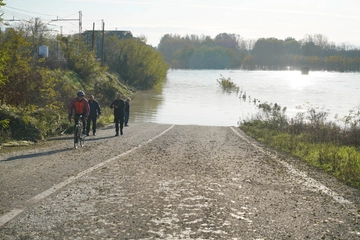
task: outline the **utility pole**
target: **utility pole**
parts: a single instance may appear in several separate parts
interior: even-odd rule
[[[94,51],[95,36],[95,22],[93,23],[92,38],[92,46],[91,50]]]
[[[79,39],[80,39],[82,31],[82,11],[79,11]]]
[[[105,25],[104,20],[102,20],[102,54],[101,52],[102,57],[101,61],[101,65],[104,66],[104,59],[105,61],[104,56],[104,35],[105,31],[104,33],[105,29],[104,31]]]
[[[57,16],[57,19],[54,19],[49,22],[56,21],[79,21],[79,38],[80,38],[82,31],[82,11],[79,11],[79,18],[77,19],[59,19]]]

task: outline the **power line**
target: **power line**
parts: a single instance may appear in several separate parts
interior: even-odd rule
[[[52,17],[55,15],[52,15],[40,13],[29,11],[16,8],[5,5],[4,8],[8,8],[16,10],[25,12],[34,14],[48,16]]]
[[[42,18],[42,20],[53,21],[51,20],[55,17],[57,17],[57,21],[58,20],[62,19],[61,20],[65,19],[70,16],[77,14],[78,13],[74,13],[68,16],[64,17],[60,17],[54,14],[55,15],[46,14],[35,12],[24,10],[17,8],[7,6],[3,6],[5,7],[16,10],[21,11],[27,13],[33,14],[46,16],[52,18]],[[8,15],[17,16],[20,18],[34,18],[34,16],[32,15],[25,14],[10,10],[7,10],[3,12]],[[3,10],[5,10],[4,8]]]
[[[16,17],[21,19],[30,18],[32,17],[29,15],[24,14],[20,13],[10,10],[6,10],[2,11],[6,17],[7,15],[9,19],[11,15],[11,17]]]
[[[74,27],[77,25],[71,22],[72,21],[78,21],[79,23],[78,30],[80,34],[82,31],[82,14],[80,10],[79,14],[79,18],[70,19],[53,15],[40,13],[31,11],[24,10],[17,8],[9,6],[3,6],[9,9],[7,9],[1,8],[1,12],[5,13],[4,14],[4,21],[9,22],[7,23],[14,22],[29,22],[28,18],[38,18],[42,20],[45,24],[50,25],[50,22],[60,21],[64,21],[71,26],[65,27],[61,26],[60,25],[61,29],[66,29],[70,33],[76,33],[76,30],[72,29],[72,25]],[[45,18],[41,17],[34,17],[34,14],[39,15],[46,16]],[[75,14],[72,14],[68,16],[71,16]]]
[[[24,10],[17,8],[6,6],[3,7],[5,8],[9,8],[20,11],[33,14],[47,16],[52,18],[54,17],[58,17],[57,15],[53,14],[52,15],[48,14],[41,13],[35,12]],[[64,17],[65,18],[67,18],[73,15],[77,14],[78,13],[73,13],[69,15]],[[31,15],[26,15],[29,16]],[[9,11],[11,11],[10,9]],[[61,16],[60,18],[62,18]]]
[[[13,19],[3,19],[3,21],[22,21],[20,20],[15,20],[13,16]]]
[[[79,11],[79,18],[77,19],[63,19],[59,18],[61,19],[58,18],[50,21],[49,23],[55,21],[79,21],[79,36],[82,32],[82,11]]]

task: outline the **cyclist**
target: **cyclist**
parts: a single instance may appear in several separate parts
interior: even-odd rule
[[[77,97],[72,100],[68,108],[68,118],[71,123],[71,119],[73,111],[75,112],[74,117],[75,115],[75,126],[74,124],[75,127],[78,123],[80,115],[82,116],[81,119],[83,123],[83,134],[86,134],[86,124],[90,111],[90,109],[88,101],[85,97],[84,99],[85,94],[83,91],[79,90],[77,93]]]

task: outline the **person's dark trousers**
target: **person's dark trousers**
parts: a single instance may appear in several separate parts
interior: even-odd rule
[[[83,132],[81,133],[86,134],[86,131],[85,131],[87,127],[86,128],[87,124],[87,120],[86,122],[85,120],[82,116],[81,118],[83,125]],[[74,123],[75,121],[74,130],[76,126],[77,125],[80,118],[80,115],[75,115],[75,116],[74,120],[75,119]]]
[[[124,116],[123,115],[119,116],[115,116],[114,122],[115,122],[116,133],[118,136],[119,132],[119,124],[120,126],[120,132],[122,136],[123,132],[124,118]]]
[[[88,118],[87,123],[87,134],[91,133],[90,132],[90,128],[91,122],[92,120],[92,130],[94,135],[96,132],[96,124],[97,116],[92,116]]]
[[[126,127],[128,124],[129,117],[129,113],[125,112],[124,115],[124,121]]]

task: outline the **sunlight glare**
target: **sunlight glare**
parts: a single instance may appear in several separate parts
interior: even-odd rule
[[[289,80],[289,84],[291,89],[302,90],[312,84],[312,79],[310,75],[303,75],[299,72],[295,72],[291,71],[286,78],[287,79]]]

